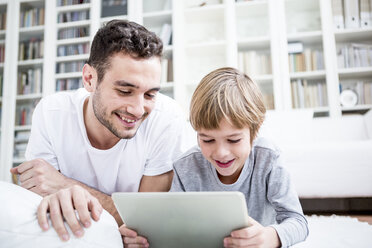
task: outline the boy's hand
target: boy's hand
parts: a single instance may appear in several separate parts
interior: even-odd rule
[[[124,247],[128,248],[141,247],[149,247],[149,244],[146,238],[138,235],[136,232],[126,227],[124,223],[119,229],[123,239]]]
[[[245,228],[241,229],[231,232],[231,236],[224,239],[224,247],[232,248],[239,247],[280,247],[281,243],[277,233],[275,229],[271,227],[265,227],[260,224],[253,219],[249,217],[249,221],[252,226]]]

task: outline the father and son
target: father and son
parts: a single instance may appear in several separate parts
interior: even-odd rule
[[[193,94],[190,107],[190,122],[197,134],[197,145],[191,148],[185,132],[186,120],[174,100],[160,93],[161,62],[163,46],[160,39],[141,25],[123,20],[113,20],[100,29],[92,42],[90,56],[82,71],[84,89],[47,96],[40,101],[33,114],[31,134],[26,152],[27,161],[11,169],[11,173],[18,175],[20,186],[44,197],[38,208],[38,223],[44,231],[49,229],[47,214],[49,212],[52,225],[62,240],[67,241],[69,236],[64,223],[68,225],[76,237],[84,236],[84,228],[91,226],[91,219],[98,221],[103,208],[111,214],[118,223],[125,247],[146,247],[150,245],[145,237],[124,225],[110,197],[113,192],[188,191],[240,191],[245,195],[251,226],[233,232],[220,243],[227,247],[286,247],[305,240],[308,234],[308,227],[297,195],[290,181],[289,174],[283,167],[279,150],[266,139],[256,137],[265,116],[265,109],[259,88],[247,75],[233,68],[221,68],[211,72],[203,78]],[[75,209],[79,216],[77,220]]]

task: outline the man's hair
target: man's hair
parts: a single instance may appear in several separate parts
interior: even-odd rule
[[[144,27],[136,23],[124,20],[112,20],[98,30],[92,42],[90,56],[86,63],[96,69],[98,77],[98,83],[101,82],[107,69],[110,67],[110,58],[117,53],[122,53],[130,56],[136,59],[147,59],[155,56],[160,58],[162,55],[163,45],[161,39],[154,33],[149,31]]]
[[[210,130],[219,128],[220,121],[224,118],[231,124],[237,128],[244,128],[248,127],[250,130],[250,138],[251,144],[257,135],[258,131],[264,120],[266,109],[263,102],[262,94],[258,86],[248,76],[234,68],[225,67],[213,71],[205,76],[197,87],[192,97],[190,108],[190,120],[191,124],[195,130],[205,129]]]

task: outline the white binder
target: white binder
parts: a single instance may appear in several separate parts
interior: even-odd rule
[[[360,27],[359,10],[359,5],[358,0],[344,0],[344,4],[345,22],[345,27],[348,28],[358,28]]]
[[[360,13],[361,27],[368,27],[372,25],[371,22],[371,17],[370,8],[371,8],[370,4],[370,0],[360,0]]]

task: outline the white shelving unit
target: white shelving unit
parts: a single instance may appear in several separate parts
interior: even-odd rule
[[[231,0],[212,0],[198,1],[176,0],[135,0],[113,1],[87,0],[76,5],[80,1],[41,0],[0,0],[0,13],[7,12],[7,22],[5,30],[0,30],[0,44],[5,46],[5,61],[0,63],[0,74],[3,78],[3,90],[0,96],[1,122],[0,179],[10,181],[9,168],[25,160],[14,153],[14,145],[27,141],[27,133],[31,127],[29,121],[20,126],[16,121],[17,111],[21,105],[29,106],[42,97],[63,89],[70,90],[81,84],[81,67],[89,55],[90,44],[96,31],[107,22],[113,19],[127,19],[142,24],[150,30],[162,36],[171,30],[171,40],[164,45],[164,56],[163,65],[167,65],[167,70],[163,72],[161,91],[175,98],[187,113],[192,93],[202,77],[212,70],[224,66],[238,67],[256,81],[263,92],[265,103],[268,109],[277,110],[290,110],[296,108],[310,108],[320,116],[341,117],[343,113],[364,112],[372,108],[372,103],[359,103],[355,106],[346,108],[339,105],[340,85],[345,88],[365,81],[372,82],[372,65],[361,67],[341,67],[338,62],[339,47],[350,44],[359,43],[372,45],[372,27],[336,30],[333,23],[332,0],[262,0],[238,2]],[[300,42],[305,49],[315,50],[322,55],[317,64],[321,63],[323,67],[302,69],[291,67],[289,63],[289,52],[288,43]],[[24,94],[19,92],[19,72],[25,72],[39,67],[42,75],[39,91]],[[35,39],[44,40],[43,57],[24,60],[19,60],[19,46],[21,42]],[[44,7],[44,25],[20,26],[21,11]],[[298,87],[314,90],[304,98],[303,107],[298,101]],[[81,29],[82,37],[68,34],[74,29]],[[321,93],[323,105],[318,104],[314,99],[319,101]],[[24,135],[17,138],[17,133]]]

